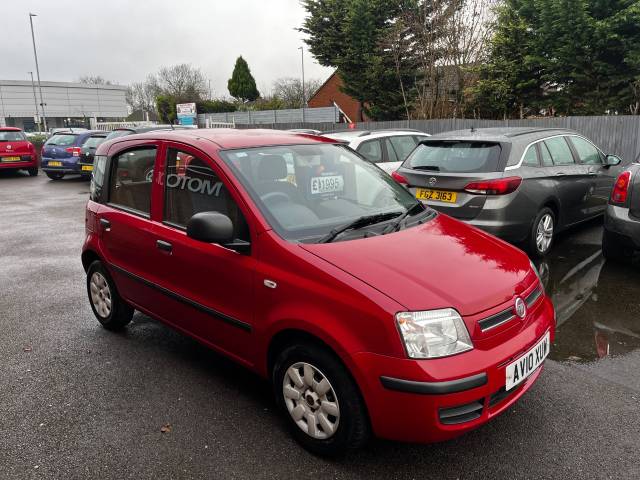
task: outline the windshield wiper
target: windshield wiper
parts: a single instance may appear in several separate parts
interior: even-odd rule
[[[392,233],[390,232],[398,231],[403,221],[414,212],[416,213],[426,210],[426,207],[420,202],[416,202],[415,204],[409,207],[404,213],[397,217],[395,221],[384,229],[382,234]]]
[[[440,171],[440,168],[437,166],[424,165],[420,166],[412,166],[411,169],[418,170],[436,171]]]
[[[317,243],[330,243],[339,235],[347,230],[363,228],[363,227],[375,224],[402,215],[400,212],[387,212],[386,213],[382,213],[364,216],[360,217],[353,221],[340,227],[337,227],[331,230],[328,234],[321,238]]]

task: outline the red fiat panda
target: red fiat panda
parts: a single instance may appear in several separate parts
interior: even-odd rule
[[[13,127],[0,127],[0,170],[4,170],[8,169],[13,170],[27,170],[30,176],[36,176],[38,173],[38,157],[34,145],[28,141],[24,133],[21,129]]]
[[[109,141],[98,147],[86,216],[86,238],[82,255],[90,304],[99,322],[107,329],[123,328],[137,309],[204,343],[272,381],[275,396],[294,437],[307,449],[328,456],[361,446],[371,434],[400,441],[431,442],[449,439],[484,424],[518,400],[536,381],[554,336],[556,315],[526,254],[500,240],[424,206],[383,171],[340,144],[325,138],[276,131],[215,129],[152,132]]]

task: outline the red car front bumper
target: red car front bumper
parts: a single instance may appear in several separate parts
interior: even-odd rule
[[[527,391],[540,375],[542,365],[524,381],[509,391],[505,390],[506,376],[505,367],[532,347],[549,331],[551,343],[555,333],[555,314],[550,300],[545,296],[531,312],[528,325],[511,338],[489,348],[478,348],[455,356],[430,360],[416,360],[396,358],[370,353],[358,353],[352,357],[355,367],[355,372],[368,408],[373,429],[377,436],[393,440],[424,443],[443,441],[457,436],[480,426],[499,414],[514,403]]]

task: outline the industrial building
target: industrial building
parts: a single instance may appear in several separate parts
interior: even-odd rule
[[[37,124],[42,113],[41,103],[43,103],[48,128],[67,127],[90,127],[92,122],[121,120],[129,114],[125,99],[126,87],[118,85],[92,85],[64,82],[41,82],[43,102],[41,102],[39,85],[30,81],[8,80],[0,80],[0,126],[13,126],[22,128],[26,131],[33,131],[44,128]]]

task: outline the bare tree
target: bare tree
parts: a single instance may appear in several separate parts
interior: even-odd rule
[[[131,84],[128,88],[126,94],[126,99],[127,103],[133,111],[141,111],[146,118],[155,114],[155,99],[159,92],[154,78],[151,74],[145,82],[139,82]]]
[[[102,85],[113,85],[113,82],[105,79],[101,76],[84,75],[84,76],[79,77],[78,82],[84,84],[97,86]]]
[[[287,77],[288,78],[280,78],[274,81],[272,88],[272,95],[276,98],[282,101],[284,108],[302,108],[303,103],[303,94],[302,83],[300,79]],[[322,84],[321,80],[315,79],[305,80],[304,96],[306,102],[315,93]]]
[[[150,76],[147,81],[155,91],[171,96],[179,101],[199,101],[207,97],[208,91],[206,79],[201,70],[188,64],[181,64],[168,67],[162,67],[155,76]]]

